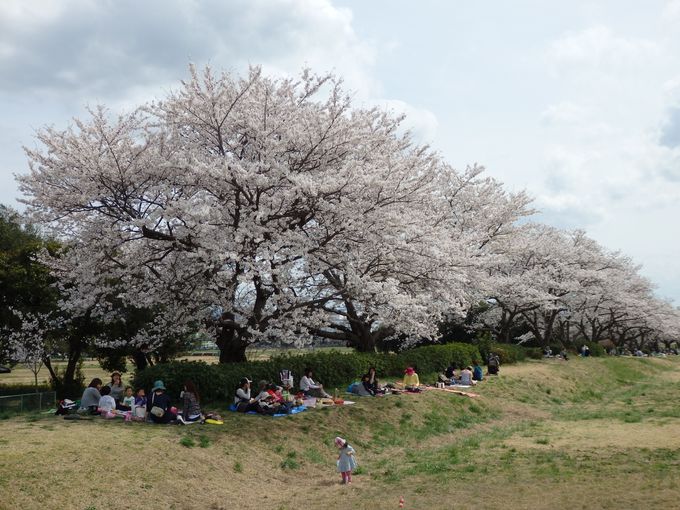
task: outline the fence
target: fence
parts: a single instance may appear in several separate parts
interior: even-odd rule
[[[39,412],[53,408],[56,408],[56,391],[50,391],[46,392],[24,394],[0,396],[0,413],[20,413],[28,411],[37,411]]]

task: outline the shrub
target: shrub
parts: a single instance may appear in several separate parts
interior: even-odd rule
[[[543,350],[539,347],[530,347],[528,348],[524,348],[526,356],[530,359],[532,359],[539,360],[543,358]],[[555,355],[561,351],[555,351],[553,348],[553,355]]]
[[[590,351],[590,356],[594,356],[598,357],[606,355],[606,352],[604,347],[598,343],[596,342],[587,342],[586,344],[588,347]]]
[[[31,394],[36,392],[36,387],[32,384],[2,384],[0,387],[0,396],[12,395]],[[54,390],[47,384],[40,384],[38,387],[38,392],[49,392]]]
[[[491,351],[498,355],[502,364],[510,364],[525,360],[527,356],[526,349],[524,347],[512,344],[494,344]]]
[[[454,343],[442,345],[434,345],[416,348],[397,354],[357,353],[343,353],[336,351],[313,352],[300,355],[284,354],[262,361],[210,365],[200,361],[182,361],[155,365],[135,374],[133,381],[134,388],[151,388],[156,380],[162,380],[171,396],[179,395],[184,381],[190,379],[197,385],[201,398],[208,401],[230,401],[241,378],[248,377],[257,385],[258,380],[279,381],[279,370],[290,369],[298,382],[307,366],[313,370],[315,379],[319,380],[330,393],[337,387],[340,392],[351,382],[357,380],[371,366],[375,366],[379,377],[401,377],[406,366],[417,365],[419,373],[426,374],[443,371],[451,360],[459,366],[470,365],[474,359],[482,359],[475,345]]]

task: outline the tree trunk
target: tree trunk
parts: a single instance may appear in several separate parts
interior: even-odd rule
[[[249,343],[243,339],[233,327],[229,326],[224,326],[220,329],[216,343],[220,351],[219,363],[224,363],[243,362],[247,361],[246,356],[246,349]]]
[[[141,371],[145,369],[148,365],[148,361],[147,356],[142,350],[136,349],[132,354],[132,359],[137,371]]]

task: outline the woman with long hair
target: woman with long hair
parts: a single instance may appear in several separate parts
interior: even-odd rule
[[[203,417],[200,406],[200,397],[197,389],[194,383],[190,380],[186,380],[184,383],[184,389],[181,395],[183,406],[183,411],[181,416],[178,416],[178,421],[182,423],[190,423],[203,420]]]

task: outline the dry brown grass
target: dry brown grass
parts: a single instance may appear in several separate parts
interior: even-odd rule
[[[678,391],[680,364],[677,360],[576,360],[563,364],[550,361],[503,367],[501,376],[478,387],[481,397],[474,401],[432,390],[422,395],[361,400],[353,407],[311,411],[293,417],[277,419],[226,414],[224,426],[167,427],[99,420],[70,422],[53,417],[21,417],[0,421],[0,508],[79,509],[139,508],[278,509],[394,509],[403,495],[407,509],[472,508],[640,508],[652,505],[673,508],[677,506],[677,469],[680,465],[680,417],[670,396]],[[334,468],[335,451],[330,442],[339,433],[354,442],[363,471],[351,486],[341,486]],[[205,448],[181,446],[179,440],[186,435],[198,440],[203,434],[211,443]],[[445,424],[465,415],[473,420],[447,429]],[[291,470],[281,467],[285,459],[292,459]],[[645,374],[636,383],[634,374]]]

